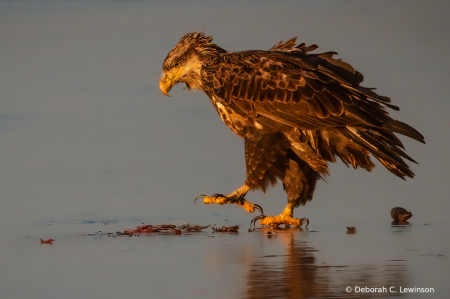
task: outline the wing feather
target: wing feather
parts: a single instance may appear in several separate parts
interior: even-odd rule
[[[342,102],[341,102],[337,100],[333,97],[329,97],[325,92],[321,92],[316,94],[316,100],[319,100],[327,109],[331,114],[335,116],[339,116],[343,114],[344,108]]]
[[[339,149],[330,142],[338,142],[340,137],[324,138],[329,144],[309,144],[317,151],[321,148],[329,159],[334,160],[334,154],[338,154],[344,162],[370,170],[373,166],[364,151],[370,152],[391,171],[400,177],[413,175],[402,158],[415,161],[400,149],[404,146],[393,133],[399,133],[423,142],[423,136],[413,128],[388,116],[387,108],[398,110],[396,106],[390,104],[390,98],[378,95],[373,89],[359,86],[364,77],[347,63],[331,58],[336,53],[308,54],[318,46],[306,47],[302,45],[292,49],[293,40],[285,44],[279,43],[269,51],[249,51],[221,54],[205,63],[202,68],[202,88],[209,96],[230,107],[239,107],[237,113],[244,117],[256,118],[261,116],[268,120],[263,124],[277,128],[272,124],[279,124],[288,128],[296,128],[303,131],[321,130],[329,132],[327,136],[341,136],[355,143],[354,147],[348,144],[345,148]],[[263,159],[269,168],[274,161],[273,153],[266,148],[264,155],[253,160]],[[253,161],[248,166],[249,171],[256,171],[253,180],[258,181],[263,177],[264,172],[257,172],[257,163]]]

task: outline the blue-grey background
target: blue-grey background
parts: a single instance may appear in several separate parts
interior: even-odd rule
[[[411,166],[417,177],[403,181],[391,174],[379,164],[371,173],[346,168],[341,161],[330,166],[331,177],[318,183],[313,201],[295,211],[295,216],[309,218],[316,234],[294,233],[292,238],[320,250],[321,262],[333,264],[377,265],[399,253],[407,268],[404,283],[436,288],[438,297],[450,290],[440,279],[449,275],[449,231],[447,227],[449,183],[447,174],[450,163],[448,151],[450,59],[449,4],[445,1],[85,1],[0,1],[0,240],[2,265],[0,287],[6,298],[61,298],[53,288],[57,285],[65,298],[133,297],[142,298],[155,291],[155,298],[191,297],[249,296],[247,274],[251,272],[248,260],[262,248],[261,237],[246,233],[247,224],[253,216],[234,205],[225,206],[192,204],[198,194],[230,193],[245,182],[244,143],[224,125],[203,92],[190,93],[180,85],[173,88],[169,99],[160,92],[158,85],[163,59],[183,34],[193,31],[202,31],[213,36],[216,43],[227,50],[269,49],[279,41],[298,36],[298,42],[320,45],[319,51],[337,51],[340,57],[365,75],[364,87],[376,87],[379,94],[390,96],[401,112],[392,112],[393,117],[412,125],[425,136],[426,146],[408,138],[401,138],[408,153],[421,164]],[[229,239],[230,244],[247,244],[245,255],[242,248],[221,247],[217,237],[208,239],[208,246],[198,243],[194,237],[171,242],[172,238],[152,239],[150,244],[122,239],[120,245],[136,250],[123,261],[129,268],[114,263],[122,259],[106,252],[115,252],[119,243],[111,239],[97,252],[98,239],[80,236],[100,230],[107,231],[123,230],[138,225],[130,220],[158,224],[172,219],[198,224],[242,224],[240,239]],[[266,215],[278,215],[285,206],[286,197],[280,184],[266,192],[248,193],[247,200],[263,205]],[[411,226],[398,234],[390,225],[390,208],[400,206],[412,211]],[[52,247],[39,246],[39,237],[57,239]],[[358,234],[349,239],[345,232],[345,225],[358,227]],[[114,227],[99,223],[89,225],[82,221],[117,220]],[[130,289],[121,284],[122,279],[135,282]],[[210,259],[223,261],[216,270]],[[156,260],[138,260],[151,254]],[[112,284],[107,288],[99,287],[104,281]],[[171,289],[172,285],[185,291],[180,293]],[[195,272],[199,279],[186,279]],[[92,253],[94,262],[85,259]]]

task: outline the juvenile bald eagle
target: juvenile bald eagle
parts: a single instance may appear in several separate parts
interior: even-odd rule
[[[390,98],[378,95],[373,89],[360,86],[364,76],[350,65],[334,58],[335,52],[311,54],[318,47],[314,45],[307,47],[303,43],[296,46],[294,38],[285,43],[280,42],[268,51],[255,50],[239,52],[228,52],[212,42],[212,38],[201,33],[190,33],[185,35],[164,59],[160,89],[166,96],[175,83],[184,82],[188,89],[199,89],[207,94],[221,118],[230,129],[244,139],[247,176],[244,186],[227,196],[220,194],[210,196],[200,195],[204,202],[221,204],[234,203],[241,205],[249,212],[259,209],[262,215],[257,217],[261,224],[274,226],[282,224],[298,227],[306,220],[293,218],[293,209],[312,199],[317,180],[328,174],[327,162],[336,162],[336,155],[345,163],[371,171],[374,166],[370,158],[370,154],[380,161],[390,172],[403,179],[414,175],[403,159],[416,162],[403,151],[404,147],[394,133],[400,133],[424,143],[423,135],[408,125],[393,119],[388,114],[387,108],[399,110],[396,106],[390,104]],[[276,217],[265,216],[261,207],[246,201],[244,197],[250,189],[261,189],[265,191],[268,186],[276,183],[277,179],[281,180],[288,197],[288,204],[282,213]]]

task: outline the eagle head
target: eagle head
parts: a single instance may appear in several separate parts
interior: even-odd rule
[[[195,32],[193,33],[189,33],[182,37],[181,39],[168,54],[163,63],[163,73],[160,82],[160,90],[168,97],[168,93],[175,84],[183,81],[189,90],[196,88],[201,89],[201,68],[206,59],[212,55],[216,55],[227,52],[211,42],[213,38],[202,33]]]

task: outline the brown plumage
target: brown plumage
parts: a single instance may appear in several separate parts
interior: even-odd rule
[[[175,83],[184,82],[189,89],[198,88],[208,95],[221,118],[232,131],[244,138],[247,173],[246,188],[237,193],[241,199],[249,189],[265,189],[279,179],[283,181],[291,209],[312,199],[316,181],[328,173],[327,162],[336,162],[336,155],[346,164],[371,171],[374,166],[370,159],[370,153],[393,173],[403,179],[414,175],[403,159],[416,162],[404,152],[402,143],[393,133],[400,133],[424,143],[423,136],[413,128],[388,116],[388,109],[400,110],[390,103],[390,98],[378,95],[373,89],[360,86],[364,76],[350,65],[334,58],[335,52],[315,54],[309,53],[317,48],[316,44],[308,47],[303,44],[296,46],[294,38],[285,43],[280,42],[268,51],[229,52],[212,43],[212,38],[200,33],[189,33],[170,51],[163,64],[163,77],[160,83],[161,89],[166,95]]]

